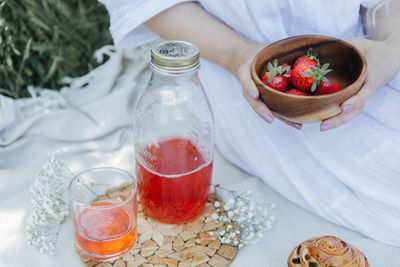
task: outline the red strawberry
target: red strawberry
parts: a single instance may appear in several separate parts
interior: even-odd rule
[[[315,66],[319,65],[319,63],[318,54],[315,53],[314,55],[312,52],[312,48],[309,48],[307,54],[307,55],[300,57],[296,60],[293,66],[293,69],[300,65],[306,65]]]
[[[275,77],[271,75],[267,75],[267,74],[262,77],[262,81],[268,86],[274,89],[282,92],[286,90],[288,86],[289,81],[287,77],[281,76],[277,76]],[[272,77],[272,81],[270,83],[269,81]]]
[[[289,82],[289,74],[287,74],[287,71],[290,71],[290,67],[286,63],[285,65],[287,66],[278,66],[278,61],[276,58],[273,65],[269,61],[267,66],[268,70],[262,78],[263,83],[270,87],[274,89],[282,92],[286,90],[288,86]]]
[[[291,81],[293,85],[297,89],[304,91],[309,91],[314,92],[319,85],[321,81],[328,81],[325,75],[331,71],[328,67],[329,67],[328,62],[321,67],[302,64],[303,65],[297,65],[297,67],[293,69],[291,76]]]
[[[297,89],[291,89],[285,92],[285,93],[293,95],[302,96],[308,96],[307,94],[302,91],[301,91]]]
[[[342,88],[337,84],[333,82],[329,81],[325,81],[320,83],[319,87],[315,90],[314,95],[322,95],[331,94],[342,90]]]
[[[287,70],[286,73],[288,76],[288,77],[290,81],[290,77],[292,73],[292,69],[291,69],[290,65],[289,65],[285,63],[282,65],[283,70],[284,69],[286,68]],[[288,66],[290,68],[287,69],[287,68]]]

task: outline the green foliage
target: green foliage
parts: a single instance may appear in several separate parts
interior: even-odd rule
[[[58,89],[65,85],[61,78],[82,76],[99,65],[93,57],[94,51],[107,44],[112,44],[112,39],[108,30],[109,24],[109,16],[103,5],[94,0],[0,0],[0,93],[15,98],[30,96],[25,86],[30,85],[54,89]]]

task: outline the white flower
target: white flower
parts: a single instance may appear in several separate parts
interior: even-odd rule
[[[214,204],[215,209],[216,208],[220,207],[220,202],[216,201]]]
[[[216,233],[220,238],[221,243],[234,245],[238,245],[239,249],[248,247],[254,244],[261,239],[265,230],[271,229],[273,222],[274,224],[275,219],[273,215],[271,215],[271,211],[275,206],[275,204],[267,205],[260,204],[252,201],[251,191],[247,190],[246,192],[240,194],[230,191],[234,198],[229,199],[223,207],[227,215],[219,216],[218,220],[222,222],[228,223],[225,230]],[[240,226],[240,230],[233,229],[231,223],[234,223]],[[240,235],[240,243],[238,238]]]
[[[30,190],[30,198],[33,211],[28,220],[28,224],[26,230],[28,243],[36,247],[40,253],[53,255],[61,225],[65,220],[69,216],[70,212],[68,203],[67,188],[69,181],[74,177],[71,172],[61,161],[51,158],[44,164],[38,175],[38,178]]]
[[[251,231],[247,237],[249,239],[255,238],[254,237],[254,233],[252,232]]]
[[[212,213],[212,217],[215,221],[216,220],[220,217],[218,215],[214,213],[213,215]]]
[[[253,210],[255,206],[255,203],[253,202],[251,202],[248,208],[250,209],[248,210]]]

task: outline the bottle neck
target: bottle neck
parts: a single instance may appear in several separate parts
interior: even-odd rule
[[[158,77],[164,79],[171,79],[175,80],[177,79],[182,80],[191,79],[194,77],[192,76],[198,77],[198,71],[200,67],[200,64],[195,67],[190,69],[184,70],[167,70],[156,66],[152,64],[151,64],[153,71],[153,75],[154,77]]]

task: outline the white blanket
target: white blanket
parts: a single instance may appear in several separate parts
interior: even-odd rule
[[[58,100],[59,106],[40,109],[48,104],[48,95],[35,100],[35,106],[31,102],[6,100],[13,109],[7,110],[2,106],[2,114],[11,114],[15,107],[35,109],[37,114],[23,119],[24,111],[15,114],[21,120],[1,130],[0,159],[0,263],[0,267],[49,267],[58,266],[62,267],[81,266],[79,258],[75,252],[73,229],[71,221],[64,225],[61,232],[57,249],[54,256],[43,256],[26,243],[24,230],[31,208],[28,196],[29,189],[32,185],[40,168],[50,155],[54,155],[65,162],[74,173],[96,166],[113,166],[134,172],[132,123],[133,107],[138,95],[146,83],[149,76],[148,62],[143,59],[147,54],[143,49],[135,52],[128,51],[124,54],[132,59],[124,59],[121,51],[116,53],[109,62],[91,74],[92,78],[89,86],[82,90],[64,89],[65,93],[71,102],[94,119],[96,124],[80,113],[70,108],[55,95],[50,96]],[[317,235],[334,234],[353,244],[365,253],[373,266],[397,266],[400,261],[400,249],[384,245],[354,232],[333,224],[289,202],[258,179],[247,180],[249,176],[229,163],[216,152],[213,177],[213,182],[222,184],[239,191],[251,189],[258,201],[268,203],[274,202],[278,205],[275,211],[276,223],[258,244],[239,253],[232,266],[277,267],[285,267],[287,258],[292,248],[304,240]]]

